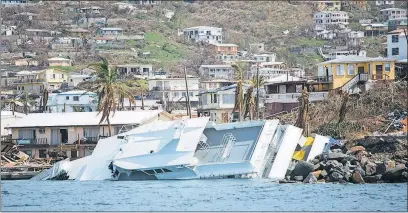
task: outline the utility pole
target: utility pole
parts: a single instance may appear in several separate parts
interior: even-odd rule
[[[256,118],[258,121],[259,117],[259,66],[257,66],[256,81],[256,86],[257,90],[256,97]]]
[[[186,103],[187,113],[189,116],[189,118],[192,118],[191,108],[189,96],[188,84],[187,77],[186,67],[184,67],[184,74],[186,89]]]

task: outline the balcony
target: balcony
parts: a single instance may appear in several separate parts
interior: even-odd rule
[[[314,78],[315,81],[319,83],[329,83],[333,82],[333,75],[329,75],[331,76],[318,76]]]
[[[29,147],[38,146],[48,146],[49,144],[47,142],[47,138],[35,138],[33,139],[11,139],[12,143],[26,147],[31,146]]]
[[[37,83],[46,82],[42,79],[27,79],[23,80],[16,80],[12,83]]]
[[[171,87],[167,86],[162,87],[164,86],[156,86],[151,89],[154,91],[167,91],[171,90]]]
[[[267,94],[266,96],[265,103],[296,103],[301,95],[301,93],[284,93],[282,94]],[[318,101],[323,100],[328,96],[328,92],[309,92],[309,100],[310,102],[314,101]]]

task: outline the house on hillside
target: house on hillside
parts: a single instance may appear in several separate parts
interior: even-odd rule
[[[207,79],[233,79],[234,77],[234,70],[231,65],[201,65],[199,69],[200,76]]]
[[[211,90],[236,84],[236,82],[235,80],[217,79],[213,79],[209,80],[201,80],[200,83],[200,87],[199,85],[200,91],[202,91]]]
[[[398,61],[398,60],[402,60],[407,59],[407,35],[408,31],[406,30],[405,29],[405,34],[403,29],[398,29],[388,33],[387,38],[387,56],[388,58],[392,58]]]
[[[406,9],[396,8],[386,8],[388,9],[384,9],[380,10],[380,18],[382,21],[386,21],[390,19],[395,19],[407,17],[407,11]]]
[[[341,1],[339,0],[331,0],[327,1],[313,1],[314,7],[317,11],[340,11],[341,9]]]
[[[91,7],[86,7],[80,8],[80,12],[84,13],[93,14],[99,14],[105,9],[97,6],[93,6]]]
[[[258,54],[266,52],[265,51],[265,47],[264,43],[252,43],[254,44],[249,44],[249,51],[254,54]]]
[[[202,42],[215,44],[224,42],[223,41],[223,39],[222,28],[213,27],[205,26],[199,26],[195,27],[187,28],[183,29],[183,31],[184,37],[195,42]]]
[[[364,35],[365,37],[382,35],[386,35],[388,32],[388,26],[384,24],[380,23],[371,23],[369,24],[361,24],[364,28]]]
[[[288,76],[283,75],[269,80],[265,82],[264,87],[266,92],[265,99],[265,119],[270,119],[269,116],[284,112],[289,112],[293,109],[299,106],[298,100],[301,96],[301,94],[304,89],[308,90],[309,97],[309,101],[311,102],[324,100],[328,95],[328,89],[319,91],[313,91],[313,82],[309,82],[305,79],[299,78],[300,77]]]
[[[238,60],[238,45],[232,44],[224,44],[214,43],[216,44],[211,44],[211,47],[214,55],[216,59],[222,60],[225,61],[233,61]]]
[[[99,28],[96,33],[100,36],[118,36],[123,34],[123,29],[121,28]]]
[[[35,60],[31,58],[24,58],[20,59],[16,59],[14,62],[14,65],[17,66],[38,66],[39,64],[38,60]]]
[[[316,80],[322,84],[316,86],[315,91],[319,91],[323,88],[330,89],[341,89],[346,92],[358,83],[364,83],[369,80],[395,80],[395,60],[390,58],[384,58],[380,57],[376,58],[372,58],[363,56],[345,56],[340,58],[323,62],[318,64],[318,69],[316,73]]]
[[[355,1],[348,0],[344,0],[341,2],[342,6],[342,10],[352,10],[354,9],[367,10],[367,0],[353,0]]]
[[[398,29],[408,29],[408,19],[407,17],[403,17],[403,18],[390,19],[386,21],[388,27],[388,31],[392,31]]]
[[[73,159],[83,157],[91,154],[99,139],[109,136],[109,126],[105,121],[100,124],[101,114],[98,115],[98,112],[71,112],[67,113],[37,113],[29,114],[21,118],[17,121],[5,127],[11,130],[12,134],[12,141],[19,145],[19,149],[34,158],[47,158],[62,150],[69,158]],[[147,110],[143,111],[117,111],[113,116],[113,112],[110,116],[110,132],[114,135],[124,132],[141,125],[161,120],[166,121],[172,119],[168,114],[158,110]]]
[[[50,58],[48,59],[48,63],[50,67],[57,66],[63,67],[68,66],[72,66],[72,62],[71,59],[64,58],[58,57],[53,57],[55,58]]]
[[[37,20],[39,15],[39,14],[32,13],[28,12],[23,12],[19,13],[12,16],[17,20],[21,20],[28,21]]]
[[[71,91],[60,93],[55,93],[49,94],[47,103],[45,111],[49,113],[73,112],[92,112],[97,110],[97,94],[92,92],[78,90],[76,91]]]
[[[375,4],[378,6],[383,6],[384,5],[389,6],[393,6],[394,5],[394,1],[392,0],[390,1],[375,1]]]
[[[129,0],[129,2],[141,5],[156,5],[161,4],[162,1],[160,0]]]
[[[44,89],[52,90],[57,89],[61,86],[61,84],[67,81],[67,74],[62,71],[54,69],[46,69],[48,70],[34,71],[23,71],[17,72],[15,76],[16,76],[17,80],[13,82],[12,86],[16,87],[18,93],[26,92],[34,94],[41,95],[44,91]]]
[[[133,76],[134,77],[146,79],[147,78],[156,76],[155,75],[155,73],[153,71],[153,65],[149,64],[126,64],[122,65],[116,65],[117,72],[119,76],[119,78],[128,78]]]
[[[236,84],[228,86],[204,91],[198,94],[199,100],[199,104],[197,108],[197,113],[198,117],[210,117],[210,121],[217,123],[224,123],[235,122],[239,120],[238,116],[239,116],[238,112],[233,112],[235,104],[235,94]],[[263,112],[263,105],[264,107],[263,99],[260,92],[260,99],[259,104],[260,112]],[[248,89],[249,85],[244,84],[243,89],[244,95],[246,94]],[[257,92],[254,92],[254,97]]]
[[[92,76],[83,74],[69,74],[67,82],[68,82],[68,87],[72,87],[71,88],[78,86],[78,84],[84,82],[92,80]]]
[[[68,36],[75,37],[84,37],[90,35],[90,32],[88,30],[80,28],[70,28],[72,29],[67,29],[66,31]]]
[[[314,30],[318,32],[320,31],[327,30],[334,30],[330,28],[335,28],[344,29],[348,27],[349,21],[349,17],[347,12],[341,11],[323,11],[314,14]]]
[[[161,100],[165,102],[170,102],[177,103],[186,102],[187,95],[186,88],[186,83],[184,78],[178,77],[170,77],[166,78],[154,78],[148,79],[149,94],[150,98],[157,100]],[[187,81],[189,92],[189,96],[191,107],[195,107],[199,101],[197,97],[199,90],[199,78],[191,76],[188,76]]]
[[[364,32],[362,31],[349,31],[347,35],[347,46],[352,47],[354,47],[361,46],[362,42],[362,40],[364,37]]]
[[[334,51],[330,52],[327,54],[323,56],[325,61],[341,58],[347,56],[366,56],[366,51],[364,50],[356,51],[358,50],[346,50],[344,51]]]

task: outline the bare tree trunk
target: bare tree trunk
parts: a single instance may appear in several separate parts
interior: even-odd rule
[[[308,94],[306,89],[304,89],[300,98],[299,99],[299,109],[298,118],[295,125],[296,126],[300,128],[305,129],[308,115],[308,108],[309,100]]]
[[[144,95],[142,92],[141,97],[141,109],[144,110],[144,99],[143,95]]]
[[[107,119],[109,133],[109,136],[112,136],[111,128],[110,119],[109,121],[109,116],[108,114],[106,121]]]

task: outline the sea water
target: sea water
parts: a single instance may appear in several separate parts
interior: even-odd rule
[[[171,181],[41,181],[24,180],[20,181],[1,181],[1,187],[2,211],[407,211],[407,184],[286,184],[280,184],[264,179],[222,179],[218,180],[193,180]]]

